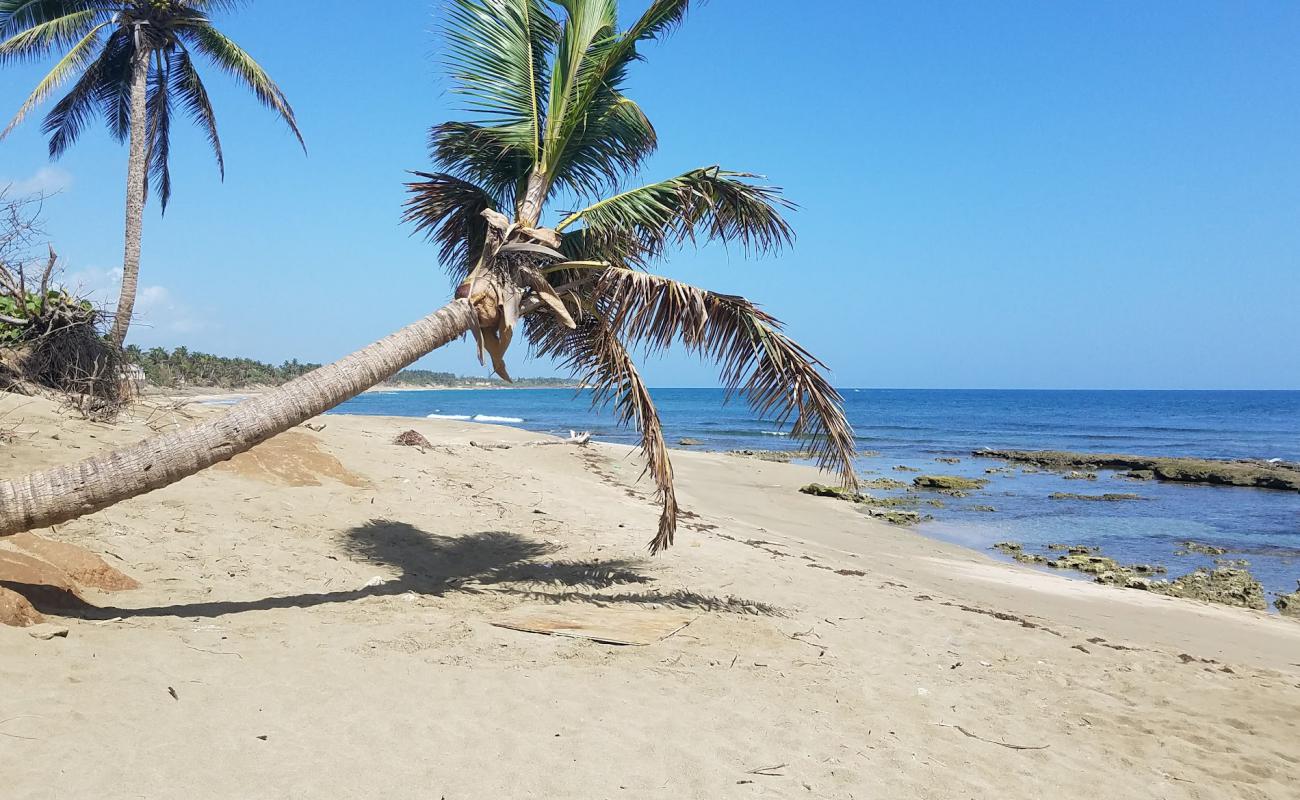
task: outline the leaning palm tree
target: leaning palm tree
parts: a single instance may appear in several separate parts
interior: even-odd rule
[[[280,89],[252,57],[214,27],[208,15],[213,10],[234,9],[246,0],[0,0],[0,63],[38,59],[56,51],[63,54],[50,72],[41,80],[0,136],[2,140],[38,105],[75,77],[71,90],[47,113],[42,130],[49,136],[49,157],[58,158],[74,143],[94,113],[102,114],[117,141],[129,140],[123,274],[115,320],[109,335],[111,341],[121,346],[131,321],[138,283],[144,206],[151,183],[164,213],[170,198],[170,123],[177,102],[203,131],[214,153],[219,171],[224,178],[224,161],[215,115],[205,86],[193,62],[192,53],[199,53],[246,85],[263,104],[279,114],[302,143],[293,112]]]
[[[436,168],[411,185],[406,217],[435,241],[456,286],[456,299],[426,318],[357,353],[237,407],[220,418],[107,455],[0,484],[0,535],[65,520],[177,480],[281,432],[375,384],[449,340],[471,332],[499,375],[509,379],[504,357],[518,328],[538,355],[557,358],[592,388],[596,403],[612,403],[621,421],[635,424],[663,513],[649,549],[655,553],[672,543],[677,517],[672,468],[657,411],[630,354],[638,348],[656,350],[676,343],[720,365],[728,398],[740,393],[760,415],[791,424],[822,467],[836,470],[846,485],[854,485],[852,432],[842,413],[841,399],[819,371],[820,363],[782,332],[780,323],[743,297],[710,292],[647,271],[671,249],[688,241],[719,240],[762,252],[788,244],[793,232],[780,214],[789,204],[752,174],[707,167],[635,188],[616,189],[656,147],[656,133],[639,107],[620,90],[640,43],[660,37],[684,17],[690,0],[656,0],[629,29],[618,31],[614,0],[561,0],[555,17],[543,0],[452,0],[447,32],[448,56],[455,88],[468,97],[475,120],[438,125],[430,135]],[[556,195],[575,198],[576,210],[556,214],[552,227],[543,226],[543,214]]]

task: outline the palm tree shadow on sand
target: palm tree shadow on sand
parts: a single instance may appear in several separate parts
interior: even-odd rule
[[[649,585],[654,579],[638,569],[638,561],[625,559],[542,561],[558,550],[557,546],[506,531],[488,531],[456,536],[432,534],[404,522],[376,519],[348,530],[343,537],[343,550],[357,561],[399,570],[400,577],[375,586],[245,600],[221,600],[138,608],[95,606],[67,595],[23,591],[32,587],[9,586],[28,595],[40,611],[92,619],[123,617],[217,617],[251,611],[309,607],[410,593],[435,597],[454,593],[510,595],[533,601],[585,603],[599,605],[627,604],[773,616],[783,613],[779,608],[759,601],[706,595],[686,590],[603,592],[611,588]]]

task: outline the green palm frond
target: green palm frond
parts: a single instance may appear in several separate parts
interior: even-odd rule
[[[691,5],[692,0],[654,0],[634,25],[629,28],[624,38],[634,44],[641,41],[659,39],[681,25]]]
[[[275,111],[286,123],[305,151],[306,145],[298,126],[294,112],[284,94],[260,65],[245,51],[210,24],[187,26],[180,31],[182,37],[215,63],[247,86],[263,105]]]
[[[553,183],[589,197],[616,184],[623,175],[636,171],[658,145],[654,130],[645,115],[621,93],[628,66],[638,58],[636,43],[663,36],[682,21],[689,8],[690,0],[655,0],[634,25],[621,35],[616,33],[616,9],[610,0],[575,0],[562,4],[568,13],[563,41],[569,45],[568,54],[581,56],[577,64],[565,72],[562,86],[553,80],[552,97],[561,96],[565,101],[552,110],[548,123],[544,172]]]
[[[55,104],[45,118],[42,129],[49,138],[49,151],[51,158],[58,158],[75,142],[91,117],[105,107],[105,98],[110,95],[114,81],[120,81],[123,74],[128,71],[134,50],[129,32],[118,29],[108,36],[99,55],[85,70],[69,92]]]
[[[146,105],[147,113],[147,143],[146,147],[149,182],[157,192],[161,210],[164,215],[171,195],[170,164],[171,85],[167,62],[161,52],[155,52],[148,80]]]
[[[646,460],[645,472],[655,481],[657,498],[662,507],[657,533],[648,546],[653,555],[672,545],[676,528],[678,509],[673,480],[673,471],[659,416],[648,389],[628,352],[613,327],[597,314],[585,313],[574,330],[567,329],[551,314],[528,317],[526,331],[537,355],[556,358],[592,391],[594,406],[611,406],[621,424],[634,424],[641,433],[641,448]]]
[[[203,131],[213,151],[221,177],[224,179],[224,157],[214,112],[206,88],[193,64],[189,52],[182,47],[176,47],[170,55],[171,90],[178,98],[189,115]]]
[[[555,227],[563,231],[580,222],[587,242],[598,251],[604,245],[603,255],[617,255],[612,245],[637,242],[634,262],[660,256],[668,246],[703,240],[737,241],[749,252],[766,252],[793,243],[793,230],[780,213],[795,207],[782,197],[779,188],[749,182],[757,175],[709,167],[691,171],[679,176],[626,191],[569,214]]]
[[[587,118],[563,141],[563,149],[551,163],[553,185],[572,191],[581,198],[592,198],[616,186],[626,175],[635,173],[658,146],[657,134],[652,124],[639,105],[606,86],[602,86],[594,99],[587,104]]]
[[[59,87],[94,60],[101,33],[108,23],[102,23],[90,28],[80,40],[75,43],[34,89],[4,130],[0,132],[0,140],[4,139],[20,123],[33,108],[45,100]],[[0,45],[0,62],[3,62],[4,48]]]
[[[675,342],[721,366],[721,379],[729,399],[740,393],[757,415],[784,425],[792,416],[791,435],[809,440],[809,449],[821,469],[835,470],[845,486],[857,486],[852,462],[856,442],[842,409],[843,399],[818,369],[825,365],[783,333],[781,323],[743,297],[715,293],[654,274],[612,267],[604,272],[592,292],[594,306],[620,338],[628,342],[642,344],[654,351],[665,349]]]
[[[34,3],[44,8],[29,16],[22,12],[23,6],[34,4],[0,0],[0,53],[0,64],[22,60],[33,60],[45,56],[53,50],[72,47],[86,36],[89,31],[106,23],[106,12],[101,8],[90,7],[78,9],[76,3]],[[8,9],[16,5],[18,13]]]
[[[592,67],[599,62],[592,54],[611,47],[617,40],[617,5],[615,0],[557,0],[565,15],[550,81],[542,160],[539,166],[542,175],[553,176],[567,146],[567,140],[587,117],[586,102],[594,91]]]
[[[448,122],[432,127],[429,138],[429,150],[433,161],[440,170],[482,187],[504,207],[513,206],[520,184],[526,181],[534,163],[527,153],[512,145],[514,134],[494,127],[464,122]]]
[[[520,150],[534,164],[539,160],[546,99],[542,90],[548,80],[549,56],[559,35],[559,27],[540,0],[452,0],[445,32],[448,65],[453,81],[453,90],[467,98],[470,110],[480,115],[482,125],[498,129],[498,138],[510,147]]]
[[[491,198],[482,188],[449,174],[414,172],[425,180],[406,184],[410,196],[405,204],[404,221],[413,223],[416,230],[438,245],[440,260],[452,275],[453,285],[459,284],[479,261],[487,234],[488,224],[482,213],[486,209],[497,209]]]

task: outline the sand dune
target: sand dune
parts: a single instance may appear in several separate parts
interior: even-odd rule
[[[682,502],[692,515],[666,556],[644,556],[657,516],[637,459],[618,447],[526,446],[537,434],[464,422],[336,416],[319,432],[299,428],[226,465],[85,519],[0,544],[0,582],[14,563],[51,565],[55,592],[36,593],[33,609],[69,635],[40,641],[21,628],[0,626],[0,752],[5,798],[519,797],[888,798],[1295,798],[1300,770],[1300,624],[1274,616],[1087,584],[1011,566],[865,518],[846,504],[798,494],[812,470],[706,453],[674,453]],[[0,448],[0,475],[76,458],[184,421],[181,412],[139,409],[134,420],[110,428],[64,419],[43,402],[4,397],[0,410],[21,435]],[[687,627],[648,646],[619,646],[500,628],[492,622],[527,609],[616,609],[608,624],[686,614]],[[389,443],[411,427],[435,444],[426,452]],[[512,444],[507,450],[472,447],[470,441]]]

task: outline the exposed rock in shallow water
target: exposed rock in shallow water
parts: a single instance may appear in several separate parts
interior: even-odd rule
[[[1284,616],[1300,619],[1300,581],[1297,581],[1297,590],[1288,594],[1277,594],[1275,599],[1274,604],[1280,614]]]
[[[864,496],[854,491],[840,487],[830,486],[817,483],[812,483],[799,488],[801,493],[822,497],[829,497],[836,498],[853,502],[860,502]]]
[[[1267,605],[1261,584],[1246,570],[1220,567],[1212,570],[1200,568],[1194,572],[1171,581],[1152,581],[1150,591],[1171,596],[1261,610],[1266,609]]]
[[[1092,501],[1113,502],[1137,500],[1143,499],[1136,494],[1120,493],[1107,493],[1099,495],[1090,495],[1061,492],[1057,492],[1049,495],[1049,499],[1058,500],[1069,500]]]
[[[1185,555],[1191,553],[1214,556],[1222,555],[1228,552],[1226,548],[1190,541],[1181,542],[1182,550],[1175,553],[1179,555]]]
[[[728,451],[729,455],[779,463],[787,463],[796,458],[803,458],[809,455],[801,451],[783,451],[769,450],[743,449]]]
[[[1072,552],[1045,562],[1047,566],[1056,569],[1067,569],[1093,575],[1098,575],[1109,572],[1119,572],[1123,569],[1121,565],[1113,559],[1099,554],[1089,553],[1076,553]]]
[[[972,511],[988,513],[995,512],[998,510],[994,506],[988,505],[975,505],[970,507]]]
[[[1100,548],[1090,546],[1078,545],[1070,545],[1059,543],[1051,543],[1045,546],[1048,551],[1064,551],[1072,555],[1084,555],[1092,553],[1100,552]]]
[[[871,517],[884,520],[897,525],[910,525],[933,519],[930,515],[923,514],[911,511],[895,510],[888,510],[869,507],[863,509],[864,513]]]
[[[867,489],[890,490],[895,490],[908,488],[910,484],[897,480],[886,478],[878,478],[859,482],[861,486]]]
[[[1216,558],[1214,562],[1216,566],[1243,569],[1247,568],[1251,565],[1248,559],[1230,559]]]
[[[961,462],[961,459],[956,457],[936,457],[934,461],[941,463],[956,464]]]
[[[1118,454],[1097,454],[1056,451],[978,450],[971,455],[1039,465],[1056,470],[1086,470],[1107,469],[1127,471],[1126,476],[1141,479],[1149,477],[1164,481],[1263,488],[1300,491],[1300,464],[1279,461],[1241,460],[1234,461],[1187,458],[1150,457]]]
[[[1150,470],[1131,470],[1120,474],[1124,477],[1135,480],[1152,480],[1156,477],[1154,471]]]
[[[1042,555],[1023,552],[1023,545],[1019,543],[1006,541],[994,544],[991,549],[998,550],[1003,553],[1022,563],[1033,564],[1044,564],[1048,560]]]
[[[1067,480],[1097,480],[1098,476],[1095,472],[1088,472],[1072,471],[1062,477]]]
[[[916,468],[905,465],[897,465],[893,467],[893,470],[903,472],[919,472],[920,470]]]
[[[935,475],[922,475],[913,479],[913,483],[917,488],[939,490],[970,490],[983,488],[989,482],[985,479],[976,479],[957,476]]]
[[[701,440],[687,437],[683,437],[678,440],[678,446],[698,446],[702,444]]]
[[[1046,549],[1067,552],[1052,559],[1025,551],[1022,543],[1006,541],[996,543],[991,547],[1023,563],[1038,564],[1054,569],[1074,571],[1095,576],[1093,581],[1106,585],[1143,590],[1170,596],[1261,610],[1267,607],[1261,584],[1245,569],[1221,566],[1211,569],[1202,568],[1174,580],[1153,580],[1147,576],[1165,573],[1165,566],[1148,564],[1122,565],[1091,547],[1049,544]],[[1292,595],[1278,595],[1275,603],[1282,613],[1300,617],[1300,585]]]

